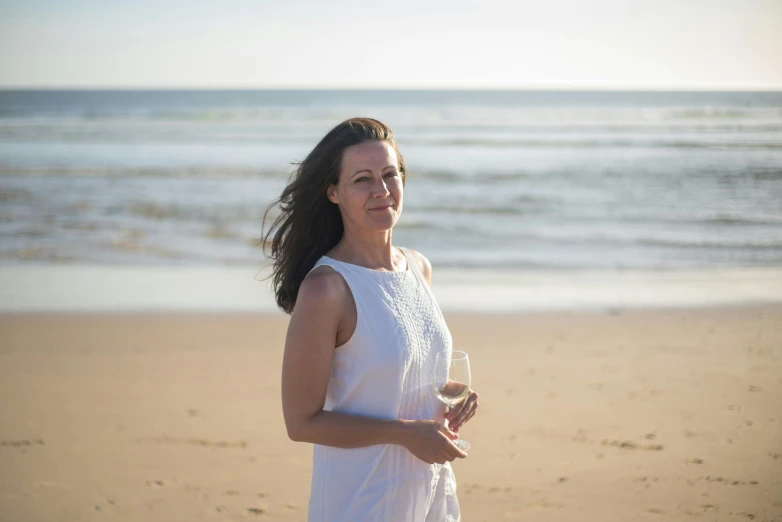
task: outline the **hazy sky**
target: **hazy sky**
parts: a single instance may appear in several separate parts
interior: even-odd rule
[[[346,1],[342,0],[220,1],[30,0],[0,1],[0,86],[101,87],[437,88],[683,88],[687,89],[744,88],[782,89],[782,0],[552,0]]]

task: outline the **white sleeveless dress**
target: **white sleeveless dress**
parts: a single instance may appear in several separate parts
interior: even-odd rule
[[[441,350],[452,351],[452,338],[438,305],[410,253],[401,249],[407,260],[407,271],[379,271],[321,256],[313,268],[326,264],[342,275],[351,290],[357,309],[357,322],[354,334],[347,342],[335,350],[324,410],[384,419],[444,419],[446,408],[435,396],[430,375],[434,354]],[[430,465],[420,460],[401,445],[384,444],[348,449],[314,444],[313,467],[308,522],[456,522],[461,520],[455,478],[450,462]]]

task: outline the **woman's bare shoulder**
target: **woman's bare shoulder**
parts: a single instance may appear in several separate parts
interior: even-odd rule
[[[417,251],[409,248],[405,249],[412,254],[413,254],[414,258],[421,273],[429,286],[431,286],[432,272],[432,266],[430,262],[424,255]]]
[[[326,265],[322,265],[314,269],[305,277],[300,286],[297,298],[297,304],[305,302],[307,307],[312,306],[316,307],[327,306],[333,306],[342,304],[350,293],[347,283],[341,275],[331,267]]]

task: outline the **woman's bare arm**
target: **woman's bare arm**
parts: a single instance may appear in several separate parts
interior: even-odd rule
[[[282,397],[283,413],[289,438],[296,441],[346,448],[351,448],[390,443],[404,445],[407,421],[379,419],[323,410],[337,336],[343,311],[353,301],[349,288],[342,277],[331,270],[312,274],[304,280],[300,288],[296,305],[291,316],[286,339],[282,373]]]

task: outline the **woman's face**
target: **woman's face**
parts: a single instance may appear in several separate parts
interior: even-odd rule
[[[388,230],[393,227],[401,214],[403,199],[402,175],[399,169],[397,153],[391,144],[385,141],[370,141],[345,148],[337,185],[330,185],[327,190],[328,199],[338,205],[346,228],[351,227],[373,231]]]

